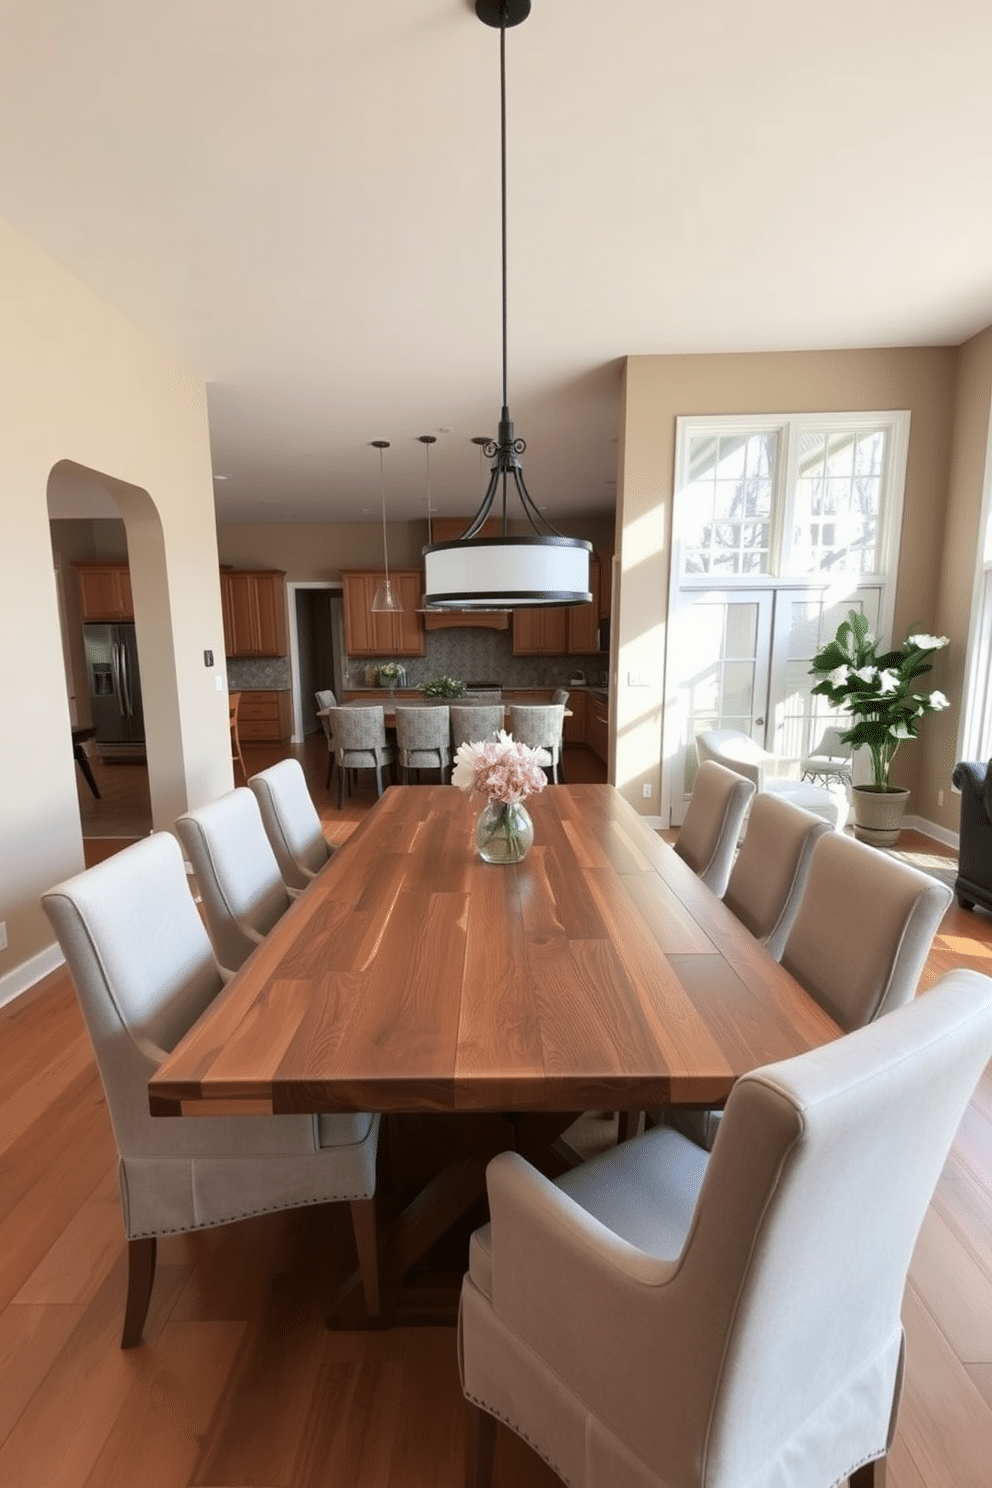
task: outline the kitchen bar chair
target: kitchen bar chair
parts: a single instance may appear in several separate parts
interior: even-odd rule
[[[502,704],[478,704],[462,703],[450,705],[451,742],[453,755],[458,749],[462,744],[495,739],[504,726],[504,709]]]
[[[411,772],[419,773],[423,769],[438,770],[441,784],[450,778],[451,756],[450,719],[448,706],[398,706],[394,709],[398,763],[404,778],[408,778]]]
[[[381,798],[383,791],[383,768],[395,762],[395,748],[387,742],[383,706],[340,707],[330,709],[330,722],[334,740],[336,762],[339,770],[338,791],[338,807],[343,809],[346,780],[350,788],[347,772],[371,768],[375,773],[377,796]]]
[[[545,767],[550,773],[552,782],[556,784],[565,781],[561,764],[564,712],[564,706],[561,702],[541,705],[510,705],[509,731],[515,740],[533,748],[544,748],[551,757],[551,764]]]

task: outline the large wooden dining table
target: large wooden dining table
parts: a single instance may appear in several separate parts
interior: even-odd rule
[[[390,787],[161,1066],[148,1087],[154,1114],[208,1115],[213,1109],[271,1113],[356,1110],[445,1113],[462,1118],[467,1135],[461,1157],[434,1180],[433,1201],[419,1205],[413,1234],[395,1241],[394,1265],[400,1275],[482,1188],[485,1160],[501,1147],[514,1146],[537,1159],[579,1112],[720,1104],[745,1071],[801,1052],[837,1037],[840,1029],[611,786],[559,784],[529,798],[535,844],[522,864],[488,865],[475,852],[473,828],[483,803],[450,786]]]

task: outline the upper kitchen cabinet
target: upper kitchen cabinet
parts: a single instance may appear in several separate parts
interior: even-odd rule
[[[82,622],[107,622],[130,621],[134,620],[134,612],[128,563],[119,561],[88,561],[75,564],[78,576]]]
[[[562,655],[567,653],[568,645],[569,609],[556,607],[535,607],[513,610],[513,655]]]
[[[272,570],[239,570],[223,569],[220,576],[226,656],[231,657],[284,656],[287,651],[284,572]]]
[[[390,570],[390,577],[394,590],[403,607],[401,612],[373,613],[371,607],[376,588],[385,576],[384,572],[360,570],[342,572],[346,654],[353,656],[368,655],[386,658],[425,655],[425,636],[421,611],[423,591],[423,574],[421,570]]]

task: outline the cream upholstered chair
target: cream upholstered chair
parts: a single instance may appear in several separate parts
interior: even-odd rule
[[[688,806],[674,846],[676,852],[717,897],[722,897],[726,889],[743,822],[755,791],[754,784],[732,770],[711,761],[704,761],[698,768]]]
[[[821,781],[825,784],[832,782],[850,783],[852,778],[852,762],[853,750],[851,744],[842,742],[843,729],[827,727],[808,755],[800,760],[800,773],[803,780]]]
[[[330,710],[330,724],[334,740],[336,762],[339,770],[338,789],[338,807],[343,808],[346,781],[350,790],[350,780],[347,772],[369,768],[375,772],[377,796],[381,798],[383,790],[382,768],[395,762],[395,748],[387,742],[383,706],[377,705],[357,708],[339,706]]]
[[[570,696],[570,691],[560,688],[553,692],[551,700],[552,704],[560,704],[563,708],[567,706]]]
[[[954,895],[946,885],[869,846],[828,829],[813,842],[805,884],[779,959],[789,972],[846,1032],[865,1025],[913,999],[935,932]],[[713,1146],[720,1112],[671,1109],[651,1112],[653,1118],[674,1126],[707,1148]]]
[[[844,828],[849,812],[848,793],[842,784],[821,787],[796,778],[797,761],[776,755],[763,749],[746,733],[733,729],[702,730],[695,738],[698,761],[712,760],[750,779],[759,793],[779,794],[804,809],[821,816],[839,831]]]
[[[147,1085],[158,1066],[221,989],[222,978],[189,890],[179,846],[171,834],[158,832],[45,893],[42,902],[72,974],[99,1068],[119,1154],[119,1180],[124,1228],[128,1244],[128,1282],[122,1348],[139,1344],[154,1280],[157,1236],[224,1224],[264,1212],[333,1201],[350,1202],[366,1304],[373,1314],[379,1310],[374,1202],[379,1116],[367,1114],[220,1117],[209,1119],[151,1116]]]
[[[330,719],[326,714],[326,710],[337,707],[337,700],[333,691],[329,689],[315,691],[319,722],[323,730],[328,750],[328,762],[325,788],[329,789],[335,763],[335,748]]]
[[[463,743],[473,743],[495,738],[504,726],[504,709],[502,704],[475,704],[464,703],[450,705],[451,742],[453,755]]]
[[[435,706],[395,707],[395,717],[398,763],[404,775],[424,769],[438,769],[441,784],[450,773],[451,759],[450,723],[448,705]]]
[[[514,739],[530,747],[545,749],[551,757],[550,771],[552,782],[556,784],[564,780],[561,762],[564,714],[564,705],[560,703],[538,705],[510,705],[509,731]]]
[[[284,882],[291,891],[301,891],[309,884],[336,849],[325,837],[319,816],[309,792],[302,767],[296,758],[288,758],[249,778],[248,785],[257,800],[264,828]]]
[[[773,794],[756,794],[748,817],[745,837],[733,865],[723,901],[775,959],[779,959],[796,916],[806,884],[815,842],[830,829],[828,821]]]
[[[818,1050],[744,1075],[735,1085],[711,1157],[670,1128],[655,1128],[550,1182],[513,1152],[499,1155],[487,1168],[491,1224],[473,1236],[461,1300],[459,1350],[462,1383],[470,1408],[469,1483],[488,1485],[497,1418],[526,1439],[571,1488],[824,1488],[849,1478],[853,1488],[881,1483],[876,1467],[893,1440],[906,1349],[899,1315],[907,1271],[920,1226],[966,1105],[992,1051],[992,978],[957,970],[915,1002]]]
[[[292,897],[283,880],[263,824],[257,800],[251,790],[242,786],[205,806],[184,814],[176,821],[176,830],[197,879],[208,932],[220,965],[231,973],[239,968],[290,905]]]

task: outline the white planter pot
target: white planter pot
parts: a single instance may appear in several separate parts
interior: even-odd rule
[[[865,786],[856,786],[851,789],[854,813],[854,834],[857,839],[877,847],[891,847],[897,843],[910,793],[907,789],[895,789],[885,792],[879,792]]]

